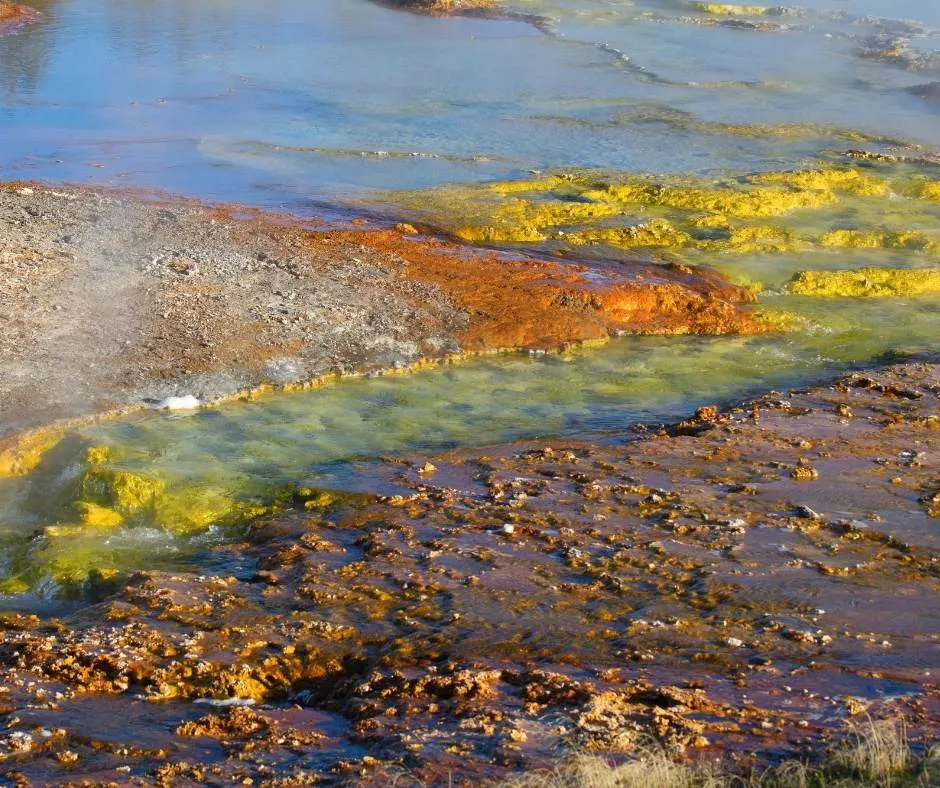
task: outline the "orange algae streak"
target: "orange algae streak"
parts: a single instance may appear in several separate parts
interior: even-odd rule
[[[23,13],[23,7],[9,3],[0,0],[0,21],[8,21],[19,18]]]
[[[308,234],[308,244],[327,244],[341,241],[357,243],[400,258],[403,262],[398,276],[438,287],[469,315],[468,326],[454,336],[466,351],[514,349],[552,349],[578,343],[604,340],[615,332],[666,334],[709,334],[754,333],[767,328],[742,306],[753,301],[753,295],[743,288],[732,286],[717,274],[682,267],[638,266],[633,277],[558,262],[512,259],[443,241],[411,240],[394,231],[353,231],[346,233]]]
[[[7,2],[0,0],[0,34],[7,32],[11,28],[20,24],[34,19],[39,13],[34,10],[25,6]]]

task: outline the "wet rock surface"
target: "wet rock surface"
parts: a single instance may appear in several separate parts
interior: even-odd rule
[[[688,758],[722,758],[735,769],[765,765],[784,755],[816,756],[853,716],[904,715],[914,742],[937,735],[940,652],[935,601],[940,573],[937,533],[940,365],[914,362],[854,375],[813,390],[774,392],[732,409],[705,408],[675,425],[638,427],[626,433],[387,459],[377,473],[403,490],[396,496],[300,494],[292,510],[253,522],[238,543],[208,549],[194,572],[146,573],[89,586],[89,602],[58,617],[11,611],[0,619],[1,768],[10,780],[254,784],[381,782],[403,775],[468,783],[550,763],[570,747],[626,758],[651,739]]]
[[[927,83],[912,86],[906,89],[908,93],[940,106],[940,82],[935,81]]]
[[[422,341],[447,349],[449,332],[466,321],[440,292],[398,279],[389,259],[351,242],[333,246],[326,255],[306,251],[301,230],[239,222],[228,213],[178,201],[164,204],[97,192],[13,186],[0,191],[0,261],[5,277],[0,358],[4,371],[0,403],[5,433],[74,416],[185,395],[209,398],[265,383],[285,383],[367,364],[384,367],[415,360]]]
[[[288,386],[331,374],[399,367],[460,352],[525,347],[547,348],[604,337],[621,330],[649,333],[724,333],[761,330],[741,305],[753,297],[712,274],[648,266],[607,274],[583,267],[509,257],[415,235],[411,227],[388,230],[318,228],[300,220],[174,199],[76,189],[7,184],[0,193],[0,437],[61,420],[151,403],[214,399],[261,386]]]

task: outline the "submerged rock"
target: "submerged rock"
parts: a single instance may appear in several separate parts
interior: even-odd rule
[[[905,91],[912,95],[916,96],[934,104],[940,104],[940,81],[934,81],[932,82],[916,85],[905,88]]]

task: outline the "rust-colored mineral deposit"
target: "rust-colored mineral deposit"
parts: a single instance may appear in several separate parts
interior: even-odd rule
[[[29,7],[0,0],[0,35],[11,31],[23,23],[34,19],[39,13]]]
[[[437,287],[469,316],[469,325],[455,337],[465,350],[550,349],[576,343],[605,339],[613,332],[652,334],[705,334],[756,333],[767,328],[742,306],[755,299],[746,289],[732,286],[712,271],[638,264],[625,272],[550,261],[522,259],[471,250],[458,244],[427,239],[417,242],[393,231],[311,234],[307,240],[313,246],[358,242],[402,263],[396,275]]]

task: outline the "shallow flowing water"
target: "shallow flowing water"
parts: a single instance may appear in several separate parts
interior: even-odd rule
[[[909,92],[938,78],[940,11],[928,3],[876,0],[808,0],[779,15],[713,14],[683,0],[642,0],[628,3],[518,0],[508,7],[547,18],[543,31],[523,21],[429,18],[392,11],[363,0],[279,0],[262,8],[249,0],[209,3],[186,0],[123,3],[86,0],[35,0],[45,19],[0,42],[0,90],[4,177],[32,177],[157,185],[192,194],[263,204],[328,199],[373,188],[411,188],[445,182],[505,177],[534,168],[573,166],[683,173],[777,168],[862,135],[939,143],[936,99]],[[767,125],[796,124],[802,133],[776,134]]]
[[[0,42],[0,176],[150,186],[202,197],[331,216],[363,211],[419,221],[452,233],[496,221],[517,228],[531,205],[487,185],[563,172],[617,186],[644,176],[681,197],[632,201],[599,197],[583,184],[532,198],[530,203],[600,204],[601,220],[534,223],[538,239],[489,238],[495,245],[623,261],[634,259],[713,265],[760,292],[761,309],[787,317],[789,332],[758,338],[621,338],[602,349],[538,358],[503,356],[408,376],[345,381],[333,387],[181,416],[147,415],[71,433],[27,478],[2,481],[0,565],[10,593],[31,589],[47,595],[99,568],[126,568],[188,561],[214,539],[301,488],[387,492],[368,474],[368,461],[380,455],[625,427],[637,421],[675,419],[699,405],[818,379],[893,351],[934,351],[940,334],[937,292],[874,298],[811,298],[786,291],[798,271],[937,269],[940,247],[940,168],[927,163],[846,162],[840,155],[851,147],[921,156],[940,143],[940,7],[911,0],[815,0],[768,10],[669,0],[628,2],[515,0],[507,6],[533,20],[437,19],[395,12],[362,0],[249,2],[36,0],[45,17]],[[774,192],[816,202],[757,217],[697,204],[701,195],[754,189],[753,174],[822,167],[878,180],[870,191],[785,182]],[[657,221],[667,221],[691,240],[658,245],[612,243],[590,232]],[[119,520],[93,523],[104,514],[89,505],[119,512]],[[125,484],[137,485],[137,499],[122,497]]]
[[[882,304],[861,303],[852,316],[829,312],[825,303],[809,298],[803,308],[820,320],[814,329],[780,336],[725,338],[620,338],[603,348],[556,355],[491,357],[407,375],[343,380],[324,388],[182,414],[150,413],[76,430],[64,437],[29,476],[0,480],[0,563],[9,593],[32,590],[44,597],[79,588],[90,572],[187,564],[205,559],[205,548],[238,533],[250,518],[293,503],[298,495],[325,508],[348,493],[393,494],[400,490],[372,473],[371,459],[445,448],[627,429],[634,424],[676,420],[697,407],[813,380],[900,347],[912,353],[931,348],[937,319],[936,303],[915,300],[893,301],[888,321]]]

